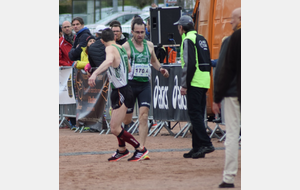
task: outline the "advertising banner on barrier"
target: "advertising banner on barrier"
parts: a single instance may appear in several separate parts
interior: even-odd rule
[[[161,73],[157,71],[152,67],[152,74],[151,78],[152,86],[152,95],[153,117],[156,120],[166,120],[185,121],[189,121],[189,117],[187,111],[187,103],[186,96],[182,96],[180,93],[181,69],[181,65],[168,65],[163,67],[169,71],[169,78],[163,77]]]
[[[107,100],[108,90],[109,84],[106,72],[103,73],[97,76],[96,81],[96,86],[91,88],[88,84],[88,80],[89,76],[82,70],[78,70],[76,78],[76,85],[78,96],[77,100],[76,117],[76,124],[81,127],[82,126],[89,127],[96,130],[100,131],[104,128],[102,124],[103,120],[102,119]]]
[[[73,79],[72,73],[72,68],[70,67],[71,68],[61,69],[59,71],[59,104],[74,104],[76,103],[74,91],[72,79]]]

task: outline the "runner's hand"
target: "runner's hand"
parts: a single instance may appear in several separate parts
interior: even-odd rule
[[[96,78],[96,75],[93,73],[88,80],[88,84],[92,87],[93,87],[97,84],[95,82]]]
[[[164,77],[167,78],[169,77],[169,74],[167,69],[162,68],[160,69],[161,75],[162,73]]]

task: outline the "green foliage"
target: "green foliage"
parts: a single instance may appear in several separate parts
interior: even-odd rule
[[[73,13],[75,14],[79,14],[77,13],[82,14],[86,14],[87,10],[87,1],[74,1],[73,4]]]
[[[72,6],[70,5],[59,5],[59,14],[70,13],[72,12]]]
[[[59,0],[59,5],[72,5],[72,0]]]
[[[104,7],[112,7],[113,6],[113,2],[112,1],[114,0],[101,0],[101,6]]]
[[[137,5],[137,7],[141,9],[145,7],[146,6],[151,5],[153,2],[153,0],[131,0],[131,4],[133,5]]]

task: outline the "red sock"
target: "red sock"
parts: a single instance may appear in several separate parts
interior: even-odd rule
[[[123,129],[122,129],[121,133],[117,136],[118,138],[119,139],[128,143],[132,145],[134,148],[138,148],[140,145],[140,143],[129,133]],[[119,144],[120,146],[120,143]]]
[[[121,138],[117,137],[118,141],[119,147],[125,147],[125,141],[120,139]]]

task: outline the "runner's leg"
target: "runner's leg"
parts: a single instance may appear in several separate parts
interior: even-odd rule
[[[140,141],[141,147],[145,146],[146,140],[148,133],[148,116],[149,108],[144,106],[143,106],[139,108],[139,131]]]

